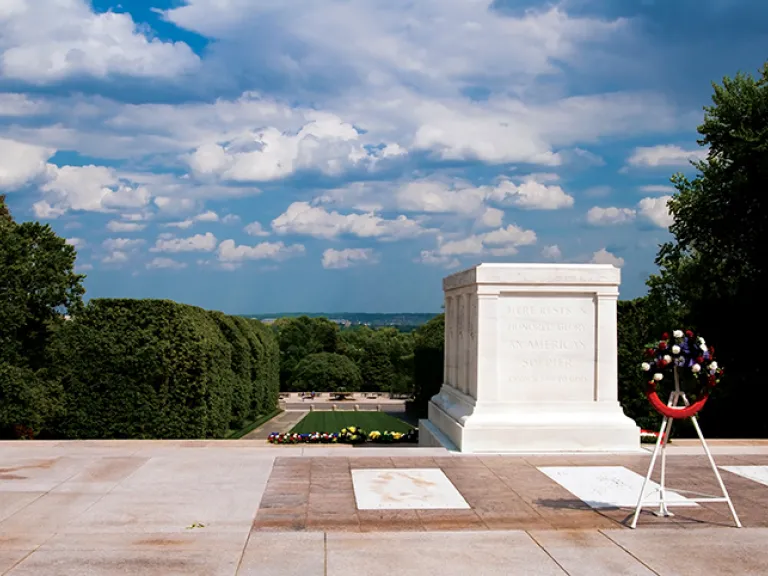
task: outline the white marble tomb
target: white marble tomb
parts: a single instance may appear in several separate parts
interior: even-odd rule
[[[634,421],[624,415],[617,398],[617,305],[620,270],[610,265],[582,264],[483,264],[443,279],[446,317],[444,383],[439,393],[430,400],[428,420],[419,422],[421,446],[442,446],[468,453],[521,452],[639,452],[639,430]]]

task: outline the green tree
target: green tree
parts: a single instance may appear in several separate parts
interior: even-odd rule
[[[339,330],[337,325],[324,318],[310,318],[306,316],[296,318],[283,318],[276,321],[274,327],[277,332],[280,351],[280,377],[281,391],[295,390],[293,383],[295,370],[299,362],[308,355],[323,352],[333,353],[337,352],[339,345]]]
[[[15,222],[5,202],[5,197],[0,194],[0,437],[17,436],[32,437],[40,433],[51,420],[60,414],[63,403],[60,385],[47,377],[45,348],[53,331],[64,321],[64,314],[76,312],[82,305],[82,276],[74,274],[75,250],[55,234],[49,226],[33,222],[19,224]]]
[[[318,391],[339,392],[343,391],[350,392],[359,391],[362,384],[362,379],[359,369],[352,360],[340,354],[322,352],[309,355],[298,363],[295,370],[294,385],[297,391]]]
[[[83,275],[75,274],[74,267],[76,256],[75,249],[54,233],[49,225],[43,225],[37,222],[16,223],[7,208],[4,197],[0,196],[0,360],[20,367],[27,366],[34,369],[43,368],[45,360],[45,346],[51,333],[64,319],[65,314],[75,314],[82,306],[82,297],[85,291],[82,285]]]
[[[445,319],[444,314],[440,314],[414,331],[414,354],[413,363],[414,401],[411,407],[413,413],[420,416],[426,416],[428,403],[431,398],[438,393],[443,383],[445,332]]]
[[[618,397],[625,414],[633,419],[641,428],[655,430],[660,425],[661,417],[650,405],[645,395],[648,375],[639,368],[644,360],[644,352],[648,343],[658,340],[664,332],[668,332],[680,326],[679,318],[675,317],[665,303],[655,300],[651,295],[632,300],[618,302],[617,322],[618,328]]]
[[[360,369],[364,382],[363,387],[367,391],[391,392],[397,394],[410,395],[413,391],[413,346],[414,338],[412,332],[403,332],[393,327],[374,329],[364,326],[360,328],[340,331],[339,352],[353,360]]]
[[[340,331],[338,348],[337,352],[351,358],[360,368],[368,344],[373,337],[374,330],[367,326],[362,326],[350,329]]]
[[[375,336],[369,340],[364,351],[360,366],[360,370],[363,381],[363,388],[365,391],[382,392],[387,392],[391,391],[391,387],[395,380],[395,372],[394,367],[390,359],[390,354],[386,343],[383,338]]]
[[[726,377],[713,395],[713,400],[702,413],[702,422],[710,435],[768,436],[768,422],[762,412],[768,394],[765,365],[756,359],[754,346],[750,345],[756,329],[750,322],[764,316],[767,307],[764,291],[768,277],[767,251],[768,211],[765,193],[768,182],[768,66],[766,62],[757,78],[742,73],[713,85],[712,106],[706,107],[704,123],[697,129],[701,136],[698,144],[708,147],[708,158],[695,164],[698,174],[691,180],[678,173],[671,179],[677,190],[668,205],[674,221],[670,229],[675,239],[661,246],[657,259],[660,271],[649,280],[650,294],[681,314],[687,325],[698,330],[716,347],[721,364],[727,368]]]

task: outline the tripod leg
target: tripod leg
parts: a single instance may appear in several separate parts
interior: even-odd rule
[[[702,445],[710,463],[722,492],[723,496],[727,499],[727,503],[737,528],[741,528],[742,526],[734,507],[732,501],[723,481],[710,451],[699,426],[696,416],[692,416],[691,419],[699,437],[702,443]]]
[[[635,512],[630,527],[634,529],[637,525],[639,514],[642,508],[646,488],[651,476],[662,444],[663,432],[666,429],[668,418],[664,417],[661,425],[659,438],[657,440],[652,456],[648,471],[642,486],[639,496]]]
[[[661,441],[661,466],[660,489],[659,493],[660,497],[660,504],[657,516],[673,516],[673,514],[668,510],[665,499],[666,464],[666,448],[671,431],[673,419],[668,417]]]

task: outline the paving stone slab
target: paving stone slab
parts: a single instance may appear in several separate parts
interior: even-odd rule
[[[486,576],[508,576],[512,574],[524,574],[528,576],[562,576],[566,573],[524,532],[450,532],[339,534],[327,534],[327,576],[347,576],[351,574],[363,574],[370,576],[460,576],[471,574],[482,574]]]
[[[32,550],[4,550],[0,549],[0,574],[6,574],[6,572],[19,563],[32,553]]]
[[[529,535],[571,576],[655,576],[653,572],[618,545],[598,531],[553,531],[530,531]]]
[[[107,533],[93,534],[63,533],[54,535],[40,546],[40,551],[70,551],[79,550],[85,552],[96,550],[134,550],[137,554],[159,550],[180,551],[235,552],[243,551],[249,534],[247,529],[236,532],[214,532],[201,527],[178,533]]]
[[[44,491],[22,491],[6,492],[0,491],[0,522],[11,516],[46,494]],[[0,485],[0,490],[2,490],[2,485]]]
[[[715,574],[719,576],[763,576],[768,573],[768,555],[765,550],[768,539],[768,529],[760,528],[705,528],[670,532],[662,529],[639,529],[631,531],[604,531],[605,535],[654,571],[662,576],[688,576],[700,574]]]
[[[176,486],[173,491],[153,492],[150,488],[145,492],[113,492],[103,496],[86,511],[65,524],[62,530],[71,533],[158,532],[182,532],[194,524],[202,524],[209,530],[237,531],[249,528],[258,508],[260,491],[248,492],[234,488],[220,489]]]
[[[69,493],[48,493],[37,499],[0,523],[0,534],[31,533],[38,534],[42,537],[46,537],[63,530],[71,522],[95,504],[103,496],[99,494]]]
[[[319,531],[309,533],[252,533],[248,541],[237,575],[242,576],[325,576],[325,535]]]
[[[39,576],[43,575],[70,576],[231,576],[235,573],[241,552],[221,553],[213,554],[209,551],[183,551],[160,549],[151,551],[145,550],[138,554],[134,549],[118,550],[90,550],[87,555],[78,550],[36,550],[8,572],[6,576]]]

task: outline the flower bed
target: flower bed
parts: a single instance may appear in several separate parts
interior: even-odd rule
[[[387,444],[396,443],[418,443],[418,429],[412,429],[407,433],[386,431],[382,432],[376,431],[367,432],[360,428],[352,426],[333,433],[317,432],[307,434],[289,433],[271,433],[268,438],[268,442],[275,444],[298,444],[302,443],[325,444],[361,444],[366,442]]]

